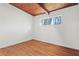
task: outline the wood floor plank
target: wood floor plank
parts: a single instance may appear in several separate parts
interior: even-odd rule
[[[40,41],[34,40],[35,39],[32,40],[18,44],[4,48],[0,49],[0,56],[79,56],[79,50],[77,50],[73,49],[60,46],[48,43]]]

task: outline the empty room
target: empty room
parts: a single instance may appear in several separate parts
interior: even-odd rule
[[[0,56],[79,56],[79,4],[77,3],[0,3]]]

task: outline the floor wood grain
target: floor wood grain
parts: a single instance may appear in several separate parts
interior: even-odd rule
[[[15,45],[8,47],[0,49],[0,56],[79,56],[79,50],[72,49],[60,46],[56,45],[43,42],[39,41],[32,39],[34,40],[32,40],[25,42]]]

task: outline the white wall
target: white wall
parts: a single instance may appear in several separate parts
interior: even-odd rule
[[[15,7],[8,4],[0,4],[0,48],[12,45],[18,43],[26,41],[32,39],[32,29],[33,25],[32,27],[32,21],[33,17],[30,15],[26,13]]]
[[[71,48],[78,49],[79,49],[79,5],[75,5],[77,6],[74,6],[66,8],[56,11],[55,11],[51,13],[50,14],[49,16],[45,14],[43,15],[35,16],[35,18],[34,23],[35,21],[34,26],[35,24],[34,33],[34,39],[36,39],[47,42],[59,45]],[[52,17],[54,16],[61,16],[62,18],[61,17],[62,21],[62,24],[58,25],[54,25],[48,26],[40,25],[40,20],[45,18]]]

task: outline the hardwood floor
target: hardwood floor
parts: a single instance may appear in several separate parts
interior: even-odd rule
[[[56,45],[43,42],[35,40],[31,40],[29,41],[15,45],[8,47],[0,49],[0,56],[79,56],[79,50],[76,50],[64,47]]]

